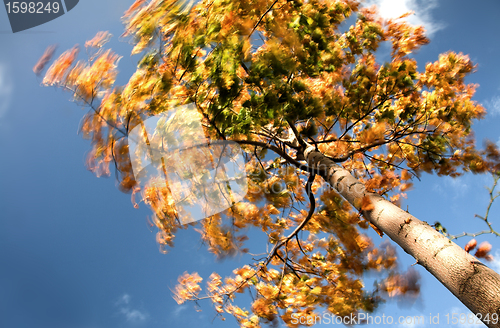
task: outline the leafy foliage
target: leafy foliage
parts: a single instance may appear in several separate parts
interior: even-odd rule
[[[292,315],[309,316],[324,309],[338,316],[364,311],[373,311],[383,296],[418,295],[418,282],[414,272],[403,273],[398,270],[395,251],[388,245],[376,246],[362,231],[370,226],[341,196],[300,165],[304,141],[308,142],[350,171],[371,190],[397,203],[412,184],[411,179],[425,172],[455,177],[465,172],[499,171],[497,149],[490,145],[483,152],[476,149],[471,127],[473,120],[483,118],[486,110],[472,99],[476,86],[464,82],[475,66],[466,55],[451,52],[444,54],[420,72],[411,54],[427,43],[423,28],[411,26],[400,19],[385,20],[376,15],[376,8],[361,8],[357,0],[252,0],[248,1],[204,0],[193,6],[170,0],[137,0],[124,15],[125,34],[135,44],[131,54],[140,54],[137,69],[124,87],[114,87],[119,56],[102,47],[111,35],[101,32],[85,44],[89,59],[77,61],[78,47],[62,54],[47,71],[42,84],[65,88],[73,94],[75,100],[92,108],[82,121],[81,132],[92,144],[86,165],[99,176],[110,174],[109,165],[114,164],[121,191],[132,192],[134,205],[137,192],[154,213],[153,220],[158,229],[157,240],[160,245],[172,247],[177,229],[186,227],[179,224],[171,189],[157,185],[141,189],[133,178],[126,135],[145,118],[170,110],[179,105],[193,103],[203,116],[206,137],[237,141],[245,151],[250,186],[246,199],[226,211],[199,222],[197,228],[210,251],[220,258],[240,252],[248,253],[245,243],[249,230],[256,228],[266,235],[272,250],[248,265],[235,269],[232,276],[224,279],[216,273],[209,277],[205,296],[200,296],[202,278],[195,273],[182,276],[176,289],[177,302],[207,298],[213,302],[217,312],[232,314],[242,327],[256,327],[281,320],[293,328]],[[362,274],[372,270],[384,273],[387,278],[372,290],[367,290],[362,283]],[[251,289],[255,296],[249,310],[235,304],[235,295]],[[383,42],[392,44],[390,59],[387,63],[377,63],[376,56]],[[49,49],[34,70],[40,74],[54,50]]]

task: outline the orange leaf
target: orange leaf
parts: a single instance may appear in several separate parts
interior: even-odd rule
[[[475,256],[478,258],[483,258],[487,259],[487,258],[489,254],[487,253],[491,250],[492,246],[487,242],[482,242],[479,246],[478,250],[476,251]]]
[[[364,196],[362,199],[361,204],[361,210],[364,211],[370,211],[374,209],[375,208],[373,204],[368,196]]]
[[[380,229],[370,222],[370,226],[378,233],[380,237],[383,237],[384,233]]]
[[[477,241],[474,239],[471,240],[466,244],[464,248],[466,252],[469,252],[475,248],[477,244]]]
[[[93,39],[86,41],[85,46],[85,47],[89,47],[100,48],[106,43],[109,41],[112,35],[109,32],[105,31],[101,31],[97,33]]]
[[[33,68],[34,74],[39,75],[46,65],[51,59],[57,47],[57,45],[52,45],[48,47],[47,48],[42,56]]]

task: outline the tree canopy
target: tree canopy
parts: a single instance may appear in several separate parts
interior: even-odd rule
[[[472,122],[485,116],[485,109],[472,99],[477,86],[466,82],[466,78],[476,67],[465,54],[448,52],[419,70],[412,54],[428,42],[423,28],[410,25],[402,19],[382,19],[373,7],[362,7],[356,0],[253,0],[249,1],[205,0],[192,5],[175,1],[137,0],[124,15],[125,36],[134,44],[132,55],[140,55],[137,68],[125,86],[115,86],[119,56],[104,46],[112,35],[102,31],[84,45],[89,58],[78,61],[79,47],[68,50],[52,63],[42,80],[44,85],[61,87],[71,92],[75,101],[91,108],[82,120],[81,133],[92,142],[86,165],[98,176],[109,176],[113,165],[120,190],[132,193],[132,202],[137,206],[137,196],[153,210],[153,225],[158,228],[157,240],[164,251],[173,246],[177,230],[189,227],[180,223],[175,203],[176,186],[154,185],[140,186],[133,172],[128,136],[145,118],[169,112],[182,105],[193,104],[201,117],[205,135],[208,139],[236,142],[244,152],[249,191],[244,199],[223,212],[193,223],[210,251],[220,258],[238,253],[250,254],[246,240],[258,231],[265,236],[269,246],[264,254],[253,256],[254,261],[233,271],[233,276],[223,278],[216,273],[209,276],[203,297],[200,276],[194,273],[181,276],[174,295],[179,302],[209,298],[219,314],[232,314],[242,327],[256,327],[281,320],[291,327],[300,325],[294,318],[312,315],[324,309],[339,317],[374,310],[383,296],[416,295],[419,289],[416,271],[401,272],[398,268],[394,249],[386,244],[376,246],[363,230],[371,227],[381,234],[382,230],[361,215],[375,207],[370,197],[360,197],[350,202],[333,186],[324,183],[320,170],[307,157],[312,148],[351,173],[356,180],[368,191],[397,204],[406,196],[405,192],[423,172],[455,177],[466,172],[498,172],[500,155],[493,142],[480,151],[474,141]],[[371,270],[383,272],[386,278],[372,290],[362,285],[363,274]],[[249,308],[236,301],[236,295],[249,289],[254,297]],[[40,74],[55,50],[50,47],[33,70]],[[487,257],[484,246],[477,256]]]

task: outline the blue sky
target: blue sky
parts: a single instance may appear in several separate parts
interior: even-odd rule
[[[82,116],[85,110],[68,101],[70,95],[54,88],[43,88],[31,69],[48,45],[59,43],[58,54],[77,43],[82,44],[100,31],[109,30],[114,36],[109,44],[121,57],[118,84],[124,84],[134,70],[138,57],[130,57],[131,45],[118,39],[123,30],[119,19],[133,0],[82,0],[72,11],[55,20],[29,30],[15,34],[11,32],[5,10],[0,9],[0,170],[2,176],[0,187],[0,327],[17,328],[181,327],[195,325],[201,327],[234,327],[237,323],[229,316],[225,322],[212,318],[216,315],[207,303],[199,303],[204,310],[198,313],[192,304],[177,305],[170,295],[178,276],[185,272],[197,271],[205,279],[215,270],[223,275],[244,262],[241,258],[219,264],[204,248],[192,228],[180,232],[176,239],[176,247],[166,255],[160,254],[155,239],[155,233],[149,230],[145,218],[152,213],[144,206],[134,210],[128,195],[119,192],[113,179],[97,178],[84,168],[84,157],[90,145],[76,133]],[[500,1],[485,0],[473,6],[466,0],[419,1],[415,0],[376,0],[385,16],[397,16],[410,9],[416,13],[409,18],[411,22],[425,25],[430,32],[431,43],[420,50],[416,56],[420,67],[437,59],[438,54],[451,50],[468,54],[479,67],[468,81],[480,84],[475,99],[485,105],[489,112],[486,118],[473,126],[480,144],[485,137],[500,143],[500,68],[498,64],[500,20]],[[451,233],[480,231],[485,228],[473,214],[483,214],[489,200],[484,186],[491,185],[491,177],[468,175],[455,179],[424,175],[409,194],[404,204],[414,216],[430,223],[441,221]],[[425,316],[426,324],[408,325],[404,327],[431,327],[428,315],[440,313],[440,326],[447,327],[445,320],[446,313],[469,313],[462,304],[424,269],[416,267],[422,278],[422,296],[412,308],[402,307],[390,301],[381,307],[375,315],[408,316]],[[488,239],[493,246],[492,252],[500,259],[500,241],[492,236],[477,237],[479,242]],[[500,204],[495,204],[490,215],[493,223],[499,229]],[[400,250],[403,267],[411,265],[415,260]],[[499,273],[500,260],[490,264]],[[469,240],[464,238],[457,241],[462,246]],[[374,234],[375,241],[382,240]]]

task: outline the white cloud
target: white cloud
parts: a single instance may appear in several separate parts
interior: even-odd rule
[[[131,296],[125,292],[114,304],[120,308],[120,312],[125,318],[129,322],[137,323],[146,321],[148,317],[148,314],[144,312],[137,309],[132,308],[129,304],[131,303]]]
[[[128,294],[126,293],[124,294],[120,297],[116,303],[116,305],[127,304],[130,302],[131,296]]]
[[[173,310],[173,314],[175,317],[179,317],[181,313],[187,309],[187,306],[185,305],[179,305]]]
[[[485,102],[485,106],[487,110],[487,113],[489,113],[495,116],[500,114],[500,96],[496,96],[492,98],[492,99]]]
[[[448,177],[448,179],[446,179],[445,183],[452,188],[455,193],[459,195],[463,195],[468,188],[468,185],[463,177],[455,177],[457,178]]]
[[[136,309],[125,308],[121,308],[121,313],[124,314],[127,320],[127,321],[134,322],[141,322],[146,320],[148,315]]]
[[[9,79],[7,70],[5,65],[1,64],[0,65],[0,119],[5,114],[11,101],[11,97],[13,89],[13,87],[10,79]]]
[[[453,196],[453,198],[458,198],[464,196],[467,191],[469,187],[466,181],[467,177],[466,176],[462,176],[454,178],[447,176],[442,177],[440,183],[433,186],[433,190],[441,194],[447,194]]]
[[[414,11],[414,14],[406,18],[407,22],[413,25],[421,25],[425,27],[427,36],[431,37],[435,32],[443,28],[443,24],[440,23],[433,20],[430,14],[431,10],[437,7],[437,1],[433,0],[366,0],[367,5],[377,5],[380,14],[386,18],[396,18],[410,11]]]
[[[500,273],[500,250],[496,250],[495,254],[494,255],[494,259],[491,263],[491,268],[497,272],[498,273]]]

